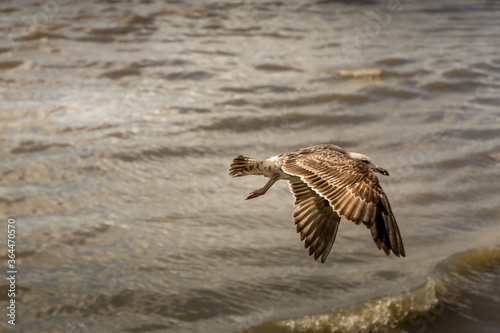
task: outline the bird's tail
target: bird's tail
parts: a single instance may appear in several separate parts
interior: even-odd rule
[[[258,167],[260,160],[257,160],[240,155],[234,159],[230,167],[229,174],[234,177],[237,177],[249,175],[261,175],[262,173]]]

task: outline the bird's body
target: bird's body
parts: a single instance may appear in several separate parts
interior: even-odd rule
[[[316,259],[321,256],[321,262],[325,261],[334,243],[341,217],[358,224],[362,223],[369,229],[378,248],[389,254],[391,250],[397,256],[405,256],[402,240],[397,224],[386,196],[374,172],[388,175],[386,170],[375,165],[367,156],[357,153],[350,153],[339,147],[331,144],[326,144],[301,149],[262,160],[239,156],[234,159],[229,172],[231,176],[264,175],[270,179],[264,187],[251,193],[246,199],[251,199],[264,194],[279,179],[287,180],[291,191],[295,198],[295,209],[293,215],[297,229],[310,253]]]

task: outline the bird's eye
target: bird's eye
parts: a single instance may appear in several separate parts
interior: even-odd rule
[[[367,160],[362,160],[360,161],[367,164],[371,163]]]

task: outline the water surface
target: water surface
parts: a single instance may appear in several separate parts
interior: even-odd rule
[[[18,320],[15,328],[1,320],[2,332],[369,332],[497,332],[500,325],[500,253],[499,240],[500,112],[499,3],[492,1],[358,1],[354,2],[312,1],[179,1],[79,2],[58,0],[46,2],[20,1],[0,4],[2,39],[0,43],[0,207],[3,231],[10,216],[17,220]],[[227,168],[237,154],[262,158],[320,143],[333,143],[352,151],[365,153],[392,175],[379,178],[392,204],[404,241],[407,258],[388,257],[376,249],[366,228],[343,221],[331,254],[323,266],[307,255],[292,223],[293,200],[285,182],[278,183],[263,197],[245,202],[245,195],[265,184],[264,177],[229,178]],[[0,284],[0,306],[7,307],[7,281]],[[1,261],[7,263],[6,246]]]

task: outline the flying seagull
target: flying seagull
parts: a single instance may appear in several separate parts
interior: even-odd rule
[[[250,193],[246,199],[252,199],[265,194],[275,182],[281,179],[288,181],[289,187],[295,199],[293,215],[297,231],[305,242],[305,248],[309,248],[309,255],[313,254],[316,261],[321,255],[321,262],[324,263],[334,243],[341,217],[358,224],[362,223],[370,230],[376,246],[388,255],[392,251],[397,256],[405,256],[402,239],[389,202],[374,172],[389,176],[386,170],[378,166],[367,156],[359,153],[349,152],[333,144],[325,144],[301,149],[262,160],[239,156],[234,159],[229,171],[230,176],[262,175],[271,179],[263,187]]]

